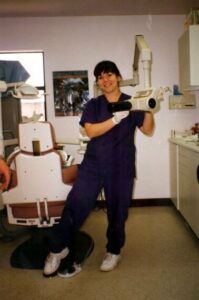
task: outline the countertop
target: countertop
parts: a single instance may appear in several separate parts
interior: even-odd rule
[[[189,140],[188,138],[178,137],[176,138],[170,138],[169,140],[170,142],[175,144],[178,145],[182,146],[191,150],[195,152],[198,152],[199,154],[199,141],[197,141]]]

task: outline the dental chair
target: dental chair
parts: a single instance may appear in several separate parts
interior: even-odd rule
[[[11,168],[12,176],[11,188],[7,191],[3,193],[3,201],[7,208],[9,223],[14,224],[30,226],[36,225],[39,227],[48,227],[58,223],[62,211],[64,206],[66,197],[70,190],[71,189],[74,178],[69,176],[69,172],[75,176],[75,170],[78,166],[74,166],[67,168],[62,168],[61,154],[55,149],[55,145],[52,128],[50,124],[46,122],[32,122],[28,123],[23,123],[19,124],[19,148],[8,160],[8,164]]]
[[[78,165],[71,165],[71,156],[63,155],[63,151],[57,149],[54,136],[53,129],[49,122],[38,122],[19,123],[19,148],[9,157],[7,162],[11,171],[11,181],[8,189],[2,193],[3,202],[7,210],[8,222],[12,224],[30,227],[31,237],[16,249],[11,256],[11,265],[18,268],[39,269],[43,268],[45,258],[49,252],[50,244],[50,238],[54,226],[58,225],[67,196],[71,189],[77,175],[78,169]],[[93,248],[93,241],[85,232],[78,232],[76,239],[76,248],[82,247],[86,252],[87,258]],[[77,255],[73,253],[66,263],[67,267],[72,264],[71,258],[79,262],[86,258],[81,252]]]

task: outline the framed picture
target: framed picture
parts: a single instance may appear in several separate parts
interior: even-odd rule
[[[81,115],[85,105],[89,99],[88,76],[88,71],[82,70],[84,71],[57,71],[53,72],[53,82],[54,96],[54,100],[55,116],[77,116]]]

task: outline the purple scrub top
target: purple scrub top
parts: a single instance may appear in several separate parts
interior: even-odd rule
[[[136,127],[141,127],[143,123],[144,117],[144,111],[130,111],[129,116],[122,120],[121,122],[106,133],[98,137],[93,138],[89,141],[83,162],[91,161],[95,164],[97,168],[111,168],[114,164],[114,169],[116,169],[115,166],[129,170],[129,175],[135,176],[135,155],[136,149],[134,141],[134,135]],[[91,99],[87,104],[85,108],[80,121],[80,125],[84,127],[84,123],[96,123],[104,121],[111,118],[113,115],[108,110],[108,101],[104,95],[101,95],[96,98]],[[122,93],[118,101],[123,101],[127,100],[131,98],[129,95]]]

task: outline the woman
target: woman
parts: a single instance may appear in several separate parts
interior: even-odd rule
[[[143,133],[148,134],[152,132],[154,125],[153,117],[150,112],[136,111],[127,111],[110,113],[107,106],[111,102],[130,100],[130,96],[122,93],[119,87],[119,83],[121,79],[121,75],[115,63],[108,61],[102,61],[96,65],[94,73],[98,87],[102,90],[103,94],[89,101],[87,104],[79,124],[85,129],[86,133],[90,139],[82,163],[79,168],[78,175],[71,191],[68,196],[61,220],[57,228],[56,234],[52,244],[51,251],[46,260],[44,270],[44,275],[47,276],[54,274],[59,267],[61,260],[68,255],[73,239],[74,234],[81,226],[91,211],[102,188],[103,187],[106,201],[108,222],[106,253],[100,268],[101,271],[109,271],[115,268],[121,258],[120,254],[125,242],[125,222],[127,218],[129,205],[132,198],[133,185],[135,174],[135,155],[134,134],[137,126]]]

